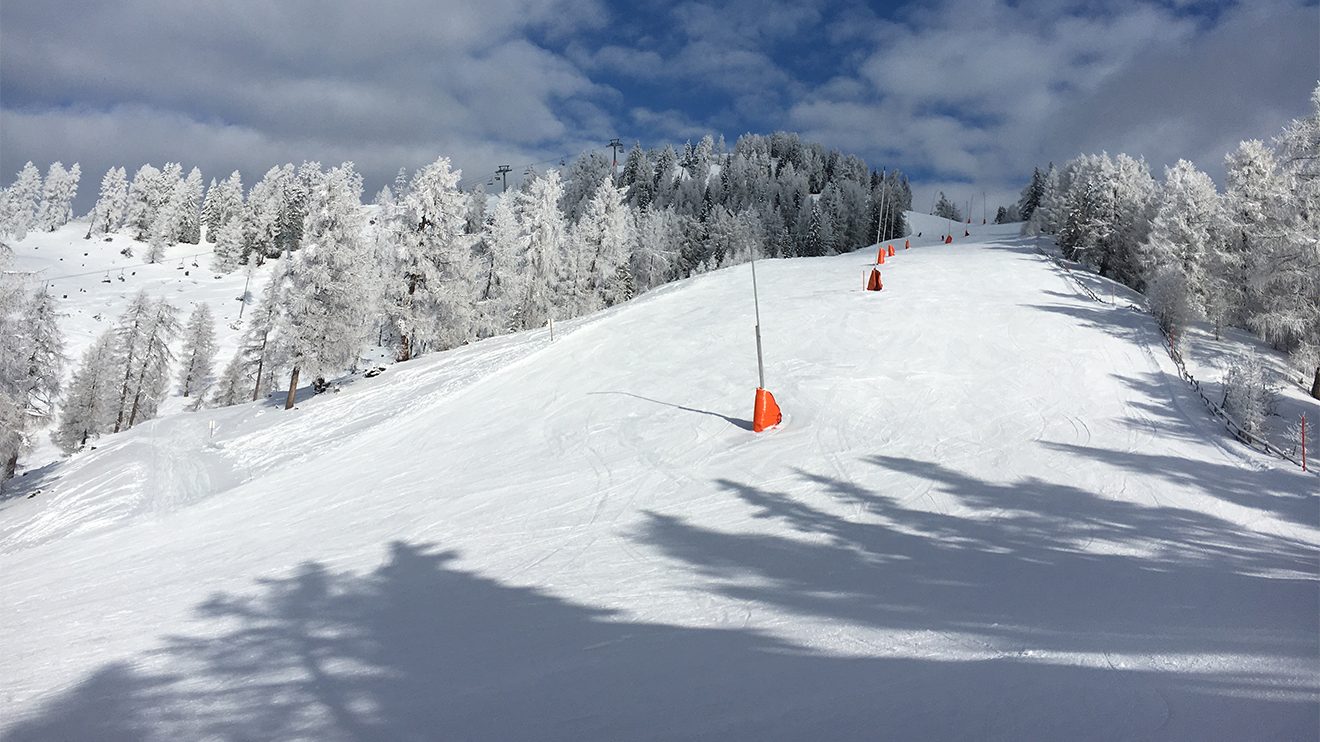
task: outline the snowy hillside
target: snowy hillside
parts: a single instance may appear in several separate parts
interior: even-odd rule
[[[263,403],[160,417],[26,477],[0,508],[0,739],[346,739],[1314,739],[1320,683],[1318,479],[1231,441],[1176,375],[1150,316],[1090,300],[1012,226],[972,226],[973,237],[936,245],[944,221],[911,213],[912,247],[885,261],[882,293],[860,290],[875,251],[757,263],[767,384],[785,411],[784,425],[763,435],[749,432],[756,373],[749,266],[741,265],[664,286],[628,303],[543,331],[505,336],[401,364],[285,410]],[[229,308],[242,286],[203,272],[198,284]],[[167,292],[182,272],[167,264],[148,276]]]

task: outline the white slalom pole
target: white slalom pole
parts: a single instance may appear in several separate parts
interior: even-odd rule
[[[753,247],[751,254],[751,268],[754,298],[755,320],[755,332],[757,355],[758,368],[759,388],[764,389],[765,386],[761,336],[759,318],[759,300],[756,277],[755,264],[755,247]]]

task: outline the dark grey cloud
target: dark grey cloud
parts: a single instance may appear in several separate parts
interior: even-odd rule
[[[121,2],[4,3],[0,10],[0,164],[7,179],[25,160],[82,162],[87,178],[97,178],[111,165],[174,160],[200,165],[209,176],[240,168],[250,183],[274,163],[305,160],[353,160],[379,184],[399,166],[415,167],[441,154],[454,154],[459,164],[483,173],[503,161],[530,161],[595,144],[613,131],[613,117],[604,106],[615,92],[595,82],[542,39],[563,39],[600,26],[607,14],[592,0],[555,0],[533,3],[487,0],[481,3],[355,2],[344,3],[290,2],[183,3],[155,0]]]

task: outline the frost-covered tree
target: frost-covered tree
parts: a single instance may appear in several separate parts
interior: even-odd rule
[[[1166,170],[1165,182],[1161,191],[1160,202],[1147,239],[1141,248],[1142,267],[1146,275],[1152,276],[1161,271],[1172,271],[1180,274],[1189,309],[1196,314],[1205,313],[1209,288],[1206,269],[1210,252],[1220,249],[1224,222],[1218,195],[1212,180],[1188,161],[1182,160]],[[1164,279],[1167,285],[1174,280],[1170,275]]]
[[[93,211],[93,217],[89,228],[88,237],[93,233],[107,234],[118,230],[123,224],[128,205],[128,183],[125,169],[121,167],[112,167],[107,172],[101,182],[98,200]]]
[[[43,231],[51,232],[69,222],[72,217],[72,203],[76,195],[80,177],[80,165],[76,163],[66,171],[60,162],[54,162],[49,168],[42,191],[42,197],[37,216],[37,227]]]
[[[222,228],[232,222],[241,220],[243,213],[243,187],[240,173],[235,171],[223,181],[214,184],[208,189],[203,209],[203,222],[206,228],[205,239],[210,242],[216,242]]]
[[[109,431],[114,413],[116,384],[113,366],[117,337],[114,328],[104,332],[84,354],[72,377],[61,412],[59,422],[51,437],[61,449],[68,453],[79,450],[90,439]]]
[[[40,172],[33,163],[28,161],[19,172],[14,183],[5,191],[3,220],[0,224],[0,235],[8,235],[17,240],[22,240],[36,225],[38,212],[40,208],[43,188]]]
[[[1288,194],[1282,226],[1276,238],[1269,240],[1266,262],[1269,271],[1257,270],[1250,280],[1257,286],[1262,303],[1252,320],[1253,326],[1276,345],[1289,350],[1295,363],[1313,371],[1311,395],[1320,400],[1320,85],[1312,93],[1310,115],[1291,121],[1277,141],[1278,158]]]
[[[19,313],[12,325],[12,346],[5,351],[12,354],[4,365],[4,378],[0,380],[3,393],[18,412],[11,435],[0,435],[0,439],[15,439],[0,443],[6,450],[0,465],[0,481],[14,475],[19,456],[31,445],[32,431],[42,426],[52,417],[60,391],[64,365],[63,338],[58,325],[59,316],[53,296],[43,287],[35,292],[20,305]]]
[[[208,304],[203,302],[198,304],[190,315],[184,329],[184,342],[180,358],[181,366],[178,381],[180,391],[183,397],[196,397],[197,402],[193,409],[200,407],[201,401],[214,382],[213,370],[216,348],[214,321]]]
[[[177,311],[163,299],[153,303],[144,291],[135,296],[116,326],[112,365],[116,375],[112,432],[119,432],[153,416],[166,391],[169,365],[173,359],[169,346],[178,331]]]
[[[589,202],[603,179],[613,179],[611,159],[599,151],[586,151],[574,161],[563,175],[563,193],[560,204],[564,216],[571,225],[579,221],[586,209]]]
[[[522,298],[524,288],[519,269],[519,261],[526,249],[527,241],[519,217],[516,198],[510,195],[499,198],[482,235],[486,249],[478,277],[478,306],[482,319],[484,336],[514,330],[514,316],[518,301]]]
[[[950,201],[942,190],[938,195],[933,214],[938,217],[955,221],[961,221],[963,217],[957,206]]]
[[[134,230],[134,239],[141,240],[146,238],[155,220],[156,212],[164,197],[158,184],[161,179],[161,172],[150,164],[144,164],[137,171],[129,187],[128,200],[125,217],[125,224]]]
[[[457,187],[462,172],[451,170],[449,158],[441,158],[415,173],[400,211],[405,227],[402,240],[397,246],[392,272],[397,278],[387,289],[390,298],[386,306],[387,318],[398,340],[396,358],[401,361],[408,360],[430,344],[443,349],[457,345],[468,339],[472,329],[474,289],[472,285],[471,247],[473,240],[466,233],[467,197]]]
[[[653,166],[647,154],[638,141],[628,154],[620,176],[620,187],[626,189],[628,203],[632,208],[642,210],[649,208],[654,200],[656,186],[653,179]]]
[[[1261,356],[1253,352],[1237,355],[1228,369],[1223,384],[1224,391],[1223,404],[1225,410],[1249,433],[1255,436],[1264,435],[1266,419],[1276,410],[1278,392],[1270,371]]]
[[[551,316],[556,289],[555,281],[559,274],[559,264],[566,249],[567,231],[559,206],[563,191],[558,172],[552,169],[531,182],[527,191],[517,194],[527,246],[520,262],[520,274],[525,282],[516,314],[515,325],[521,329],[529,329],[543,326]]]
[[[672,208],[658,209],[652,208],[637,216],[637,237],[630,263],[633,276],[633,282],[637,292],[641,293],[666,283],[675,277],[675,267],[683,240],[683,230],[678,216]]]
[[[213,270],[222,273],[231,273],[243,264],[244,235],[242,222],[238,219],[232,219],[219,227],[218,233],[211,233],[208,227],[208,234],[215,242],[211,264]]]
[[[1045,175],[1037,166],[1033,171],[1031,181],[1023,190],[1017,205],[1018,211],[1023,219],[1030,219],[1035,210],[1040,206],[1045,190]]]
[[[634,225],[624,204],[624,192],[613,185],[612,179],[606,178],[601,180],[589,201],[575,230],[579,255],[577,259],[582,269],[575,278],[575,306],[567,308],[574,314],[586,313],[619,302],[622,291],[620,268],[627,265],[635,235]]]
[[[290,380],[285,409],[292,408],[300,374],[319,375],[344,368],[356,359],[364,336],[367,319],[362,311],[369,301],[365,291],[370,268],[361,204],[361,179],[349,162],[324,174],[311,196],[301,237],[302,245],[289,272],[284,300],[279,312],[277,326],[290,365]]]
[[[276,373],[284,362],[283,348],[277,333],[280,310],[284,303],[284,292],[288,284],[288,272],[293,261],[289,254],[285,253],[276,266],[259,302],[251,315],[236,352],[222,374],[211,402],[219,407],[255,400],[274,386]],[[250,256],[249,264],[255,262],[255,256]]]
[[[174,209],[175,229],[174,238],[176,242],[195,245],[201,242],[201,209],[203,194],[202,176],[198,168],[194,167],[186,178],[179,181],[173,190],[171,198]]]
[[[1023,227],[1023,234],[1057,234],[1063,219],[1064,203],[1067,194],[1060,171],[1051,163],[1045,174],[1039,205],[1029,218],[1026,218]]]

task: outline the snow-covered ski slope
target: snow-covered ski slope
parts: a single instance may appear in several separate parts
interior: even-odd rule
[[[559,328],[499,338],[397,366],[286,411],[262,404],[160,418],[28,478],[0,513],[0,734],[4,739],[759,740],[844,739],[1316,739],[1320,691],[1318,479],[1228,441],[1174,373],[1149,316],[1090,302],[1010,227],[981,227],[949,246],[933,244],[942,222],[911,215],[924,236],[885,264],[882,293],[860,291],[873,252],[758,263],[767,383],[786,413],[782,427],[762,435],[749,432],[756,368],[748,265],[704,275]]]

